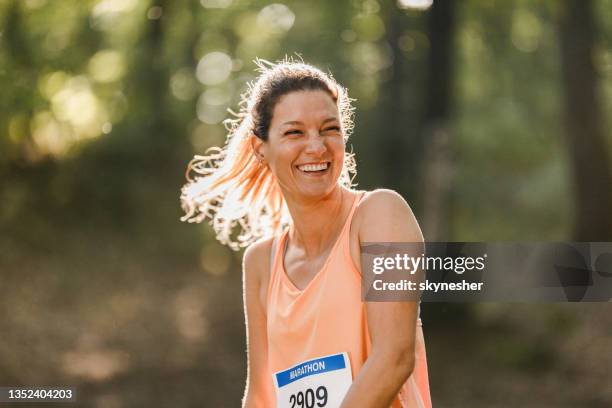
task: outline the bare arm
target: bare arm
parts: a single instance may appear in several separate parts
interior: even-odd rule
[[[362,408],[384,408],[389,407],[403,384],[411,374],[415,363],[415,339],[417,312],[418,306],[417,302],[368,302],[366,306],[368,323],[372,344],[371,352],[344,399],[341,408],[346,408],[358,406]],[[366,197],[361,205],[363,217],[359,227],[359,242],[423,242],[422,234],[414,216],[407,203],[398,194],[388,190],[378,190]]]
[[[267,344],[266,313],[264,307],[266,283],[265,275],[269,270],[269,258],[271,242],[270,240],[259,242],[254,244],[245,251],[243,262],[243,290],[247,339],[247,353],[248,357],[247,380],[242,408],[267,408],[268,402],[274,400],[273,391],[270,387],[267,365]]]

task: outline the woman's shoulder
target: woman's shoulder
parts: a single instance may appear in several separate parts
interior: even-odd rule
[[[272,248],[275,237],[267,237],[259,240],[250,245],[245,251],[243,258],[243,288],[245,295],[245,299],[251,298],[256,299],[265,314],[266,308],[266,304],[267,288],[269,283]]]
[[[270,236],[258,240],[247,247],[243,256],[243,268],[247,271],[254,273],[260,273],[263,271],[269,270],[272,247],[274,242],[275,236]]]
[[[355,216],[358,226],[360,238],[365,241],[379,241],[412,240],[422,237],[420,229],[413,213],[409,205],[403,197],[398,193],[389,189],[378,189],[371,191],[366,191],[356,210]]]
[[[377,204],[384,203],[402,203],[407,206],[406,200],[398,193],[391,189],[380,188],[369,191],[363,191],[364,195],[360,203],[360,206],[368,202],[373,202]]]
[[[387,215],[390,210],[393,214],[398,211],[403,212],[411,212],[410,207],[404,198],[400,194],[393,190],[389,189],[377,189],[370,191],[365,191],[363,196],[356,210],[363,217],[374,217],[378,219]]]

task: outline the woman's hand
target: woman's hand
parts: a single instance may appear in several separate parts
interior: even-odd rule
[[[346,395],[341,408],[359,407],[364,408],[384,408],[390,406],[403,384],[411,374],[415,363],[415,339],[418,302],[367,302],[366,306],[369,332],[371,337],[372,348],[368,358]],[[358,233],[360,242],[423,242],[422,234],[410,207],[400,195],[390,190],[377,190],[365,196],[359,208],[359,216]]]

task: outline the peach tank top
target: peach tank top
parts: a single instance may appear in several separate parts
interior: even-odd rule
[[[368,329],[365,303],[361,299],[361,276],[350,257],[349,234],[352,217],[363,193],[356,197],[340,234],[322,268],[302,291],[296,288],[289,278],[284,268],[283,256],[287,240],[288,229],[280,237],[272,255],[272,264],[267,296],[268,373],[264,373],[269,382],[270,391],[274,388],[273,374],[306,360],[336,353],[347,352],[350,360],[353,380],[365,362],[371,350],[371,343]],[[425,348],[421,322],[418,318],[416,330],[415,365],[413,373],[403,385],[391,408],[431,408]],[[276,407],[276,400],[266,402],[266,407]],[[267,392],[267,396],[274,397],[274,392]]]

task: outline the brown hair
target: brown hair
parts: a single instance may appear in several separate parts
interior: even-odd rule
[[[273,234],[289,223],[289,214],[275,177],[267,166],[257,160],[250,141],[250,137],[257,137],[264,141],[268,141],[268,133],[274,108],[282,96],[296,91],[309,90],[321,90],[327,92],[338,105],[343,135],[346,142],[353,128],[353,107],[345,89],[336,82],[333,77],[308,64],[287,58],[274,64],[260,59],[255,60],[260,75],[254,83],[249,83],[247,91],[241,95],[240,110],[235,119],[228,119],[224,122],[228,131],[225,148],[211,148],[203,156],[197,155],[190,161],[186,173],[187,183],[182,187],[180,200],[185,213],[181,221],[200,222],[208,217],[218,240],[236,250],[249,245],[261,237]],[[339,183],[350,188],[356,171],[353,153],[345,152],[344,163]],[[240,231],[234,231],[237,225]]]

